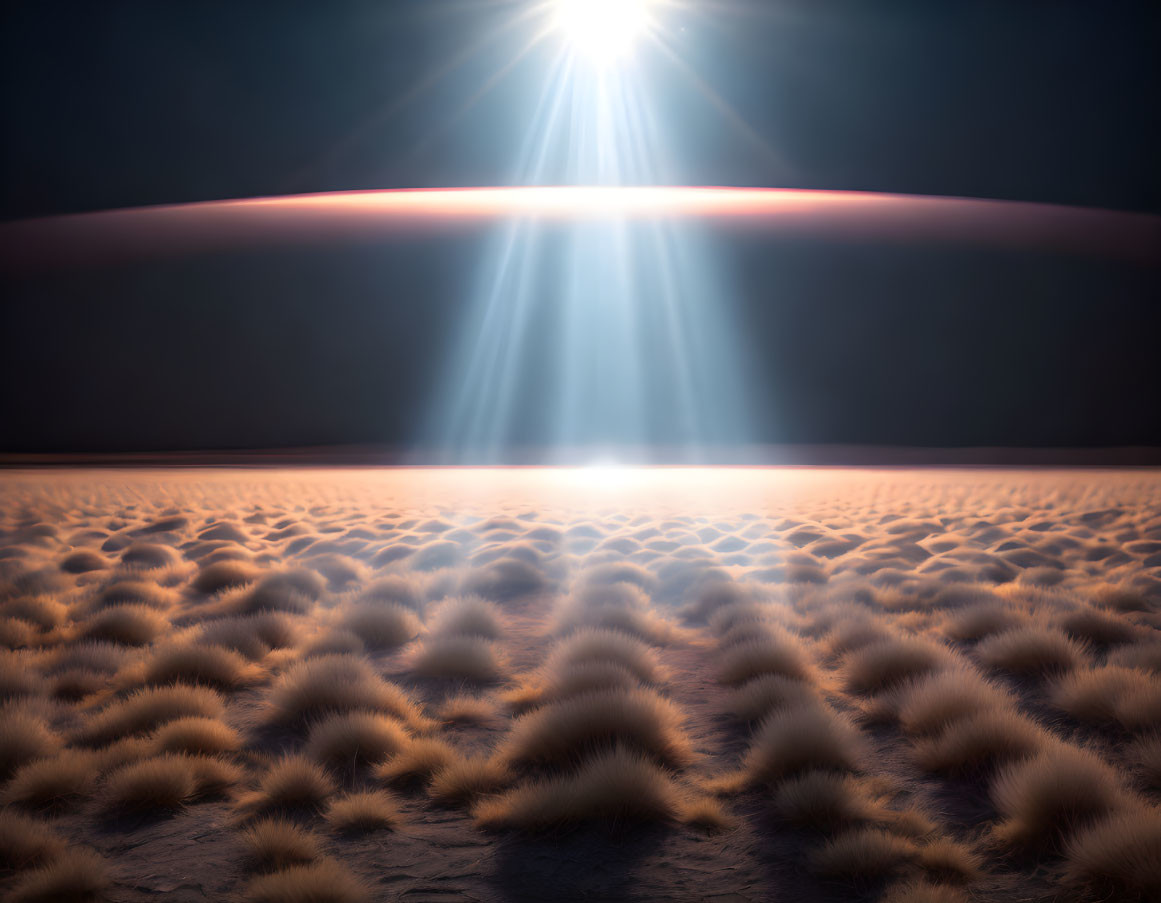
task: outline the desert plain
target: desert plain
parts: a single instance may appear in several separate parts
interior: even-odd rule
[[[736,468],[352,468],[58,469],[0,471],[0,898],[15,901],[491,901],[556,899],[682,901],[1108,901],[1161,899],[1161,473],[1155,470]]]

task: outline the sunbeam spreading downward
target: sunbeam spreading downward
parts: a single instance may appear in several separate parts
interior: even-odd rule
[[[651,190],[608,187],[663,182],[670,170],[662,148],[670,146],[651,117],[628,63],[594,66],[591,47],[574,39],[574,52],[561,55],[545,87],[524,148],[517,180],[536,184],[550,171],[569,173],[571,182],[591,187],[572,201],[590,199],[593,215],[561,224],[525,219],[509,223],[492,252],[457,357],[447,368],[445,394],[437,404],[433,444],[455,461],[496,462],[547,437],[548,457],[586,455],[606,460],[649,449],[686,461],[700,460],[712,445],[745,442],[745,403],[721,285],[714,275],[696,224],[658,217],[631,223],[633,191],[646,200]]]

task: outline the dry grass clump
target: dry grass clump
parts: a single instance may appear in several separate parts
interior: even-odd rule
[[[1156,729],[1161,723],[1161,680],[1143,678],[1126,689],[1116,705],[1116,717],[1123,727],[1131,731]]]
[[[365,647],[371,649],[387,649],[399,647],[409,642],[419,634],[421,627],[419,620],[411,610],[394,604],[372,603],[364,602],[351,606],[341,620],[342,627],[359,638]]]
[[[398,575],[391,575],[375,581],[368,585],[359,595],[359,602],[378,605],[395,604],[411,610],[421,616],[424,612],[423,597],[414,580]]]
[[[759,638],[735,645],[728,649],[723,656],[719,668],[719,680],[727,685],[736,686],[764,675],[778,675],[804,681],[811,678],[812,670],[804,651],[786,634],[780,637]]]
[[[963,775],[989,769],[999,764],[1031,755],[1041,748],[1047,737],[1041,730],[1013,710],[983,711],[952,723],[936,736],[916,743],[914,754],[917,764],[926,771]]]
[[[326,820],[332,829],[344,833],[357,833],[394,828],[403,820],[398,801],[384,790],[363,792],[350,793],[332,802],[325,815]]]
[[[818,706],[803,706],[773,713],[759,724],[744,760],[743,769],[748,782],[774,782],[809,770],[856,771],[864,757],[864,743],[858,731],[845,716]]]
[[[19,618],[0,616],[0,647],[12,650],[31,647],[37,644],[38,630],[36,626]]]
[[[8,701],[25,697],[34,697],[43,694],[45,690],[45,682],[41,674],[30,665],[30,660],[20,653],[0,651],[0,700]]]
[[[546,674],[542,671],[528,680],[519,688],[505,694],[505,700],[517,711],[522,711],[544,702],[557,701],[599,690],[630,690],[641,686],[641,682],[633,673],[621,665],[612,662],[594,661],[590,662],[575,662],[557,666],[555,670]]]
[[[480,796],[497,792],[510,784],[512,776],[506,765],[497,759],[482,757],[466,757],[453,759],[434,774],[428,788],[429,795],[438,802],[450,805],[461,805],[470,803]]]
[[[193,589],[202,594],[209,595],[225,590],[247,585],[261,577],[261,570],[248,562],[237,560],[221,560],[209,564],[202,568],[192,582]]]
[[[95,551],[88,549],[81,549],[66,556],[60,563],[61,570],[73,574],[81,574],[110,567],[110,561]]]
[[[964,884],[976,881],[982,873],[983,863],[982,857],[970,847],[944,838],[938,838],[923,845],[919,851],[919,864],[932,880],[949,883]]]
[[[1152,682],[1151,677],[1143,672],[1116,666],[1106,666],[1070,672],[1061,677],[1050,690],[1049,695],[1053,705],[1080,721],[1099,724],[1116,722],[1118,715],[1118,707],[1124,697],[1132,691],[1143,689],[1147,690]]]
[[[907,680],[931,671],[947,661],[948,655],[944,648],[919,638],[902,638],[897,637],[870,643],[848,654],[843,665],[847,688],[852,692],[863,694],[877,692],[895,687]]]
[[[21,870],[40,865],[55,859],[65,848],[64,842],[46,822],[7,808],[0,811],[0,870]]]
[[[145,679],[147,683],[158,684],[184,683],[205,685],[231,691],[244,684],[258,680],[262,675],[262,670],[248,661],[237,652],[220,646],[187,643],[165,647],[157,650],[147,664],[145,670]]]
[[[108,808],[124,811],[145,812],[157,810],[175,810],[186,804],[199,790],[197,776],[190,760],[184,756],[165,755],[123,766],[107,776],[102,788],[103,801]]]
[[[1135,742],[1130,749],[1129,758],[1139,772],[1145,787],[1152,791],[1161,791],[1161,733],[1154,733]]]
[[[939,733],[952,723],[984,711],[1004,711],[1014,708],[1013,700],[1004,690],[986,681],[973,669],[957,669],[943,671],[921,678],[901,692],[899,707],[899,719],[904,731],[914,736],[931,736]]]
[[[435,738],[411,738],[405,747],[379,766],[375,771],[376,778],[388,783],[404,784],[428,782],[435,774],[455,761],[459,755],[454,748],[445,741]]]
[[[499,607],[494,603],[476,596],[468,596],[462,598],[450,600],[442,604],[435,614],[431,623],[431,632],[435,635],[441,637],[455,636],[478,637],[490,640],[498,640],[502,634],[502,618]]]
[[[993,804],[1003,820],[993,831],[993,837],[1000,844],[1021,849],[1055,848],[1061,844],[1066,835],[1087,823],[1109,813],[1122,802],[1123,795],[1116,772],[1092,752],[1060,744],[1054,744],[1033,757],[1008,766],[998,774],[989,792]]]
[[[12,804],[37,809],[54,809],[73,804],[91,793],[97,774],[97,764],[92,754],[86,752],[66,749],[51,758],[40,759],[27,764],[18,769],[6,786],[0,799],[6,806]]]
[[[185,717],[197,716],[216,719],[222,715],[224,707],[220,696],[210,688],[177,684],[172,686],[143,688],[120,700],[114,702],[93,716],[80,732],[77,739],[86,744],[103,744],[121,737],[149,732],[166,723]]]
[[[173,590],[162,587],[157,583],[144,580],[125,579],[115,581],[102,589],[95,595],[94,604],[96,608],[102,609],[124,605],[141,605],[161,611],[165,611],[171,608],[178,599]]]
[[[192,755],[214,755],[237,751],[241,745],[241,739],[235,730],[216,718],[193,716],[170,721],[157,730],[152,739],[156,752],[184,753]]]
[[[788,779],[780,784],[774,798],[773,809],[778,817],[797,827],[829,834],[847,826],[872,820],[881,811],[869,798],[859,782],[850,776],[829,771],[809,771],[795,778]]]
[[[860,828],[838,834],[809,856],[809,869],[819,877],[850,882],[860,882],[878,879],[895,874],[915,860],[919,854],[915,844],[905,839],[877,828]]]
[[[1073,669],[1084,662],[1085,656],[1082,647],[1059,630],[1041,626],[1026,626],[1008,630],[985,639],[977,648],[980,661],[990,667],[1002,670],[1021,677],[1040,677]]]
[[[497,713],[495,703],[490,699],[471,695],[459,694],[446,699],[440,704],[437,714],[437,719],[444,723],[457,724],[473,724],[486,723],[493,720]]]
[[[501,558],[483,567],[473,570],[465,577],[462,587],[465,593],[499,601],[510,600],[523,596],[545,591],[549,585],[545,575],[532,564],[517,558]]]
[[[635,584],[620,582],[609,585],[583,585],[570,596],[561,607],[556,616],[555,633],[565,635],[582,628],[593,628],[620,631],[654,645],[666,645],[679,639],[683,632],[649,608],[649,597]]]
[[[1119,617],[1111,616],[1099,610],[1087,607],[1078,609],[1061,618],[1060,624],[1069,635],[1082,642],[1086,642],[1099,647],[1106,647],[1126,643],[1133,639],[1135,632],[1132,624]]]
[[[1096,900],[1147,901],[1161,899],[1161,813],[1158,809],[1131,806],[1123,809],[1077,833],[1066,845],[1066,881],[1075,887],[1088,888]]]
[[[818,704],[819,698],[815,690],[801,681],[776,674],[764,674],[745,683],[733,691],[730,698],[729,709],[733,715],[741,721],[752,722],[761,720],[771,713],[789,708]]]
[[[362,882],[332,860],[322,859],[313,863],[293,866],[253,879],[247,887],[245,897],[248,903],[359,903],[368,897],[367,891]]]
[[[395,720],[375,713],[354,712],[331,715],[311,726],[305,749],[306,756],[335,769],[352,769],[359,766],[377,764],[406,746],[409,738],[403,725]]]
[[[1019,625],[1022,619],[1012,610],[998,603],[984,603],[964,608],[951,615],[944,628],[946,635],[955,640],[962,642],[975,642],[997,633],[1011,629]]]
[[[82,635],[88,639],[101,640],[132,646],[142,646],[152,641],[169,627],[168,620],[162,612],[141,604],[123,604],[107,608],[90,617],[82,626]]]
[[[238,652],[252,661],[260,660],[273,650],[294,647],[299,639],[299,630],[290,616],[277,612],[264,612],[252,615],[221,618],[207,623],[203,628],[199,638],[202,643],[218,646]]]
[[[366,661],[352,655],[328,655],[294,664],[279,680],[270,693],[270,718],[285,723],[304,724],[308,721],[328,714],[361,710],[376,711],[392,715],[414,727],[426,726],[427,722],[416,705],[401,688],[380,678]]]
[[[60,739],[36,713],[18,704],[0,707],[0,780],[8,778],[15,770],[29,762],[53,754],[60,746]]]
[[[155,570],[171,567],[177,563],[176,553],[169,547],[154,543],[134,543],[125,549],[122,553],[120,561],[123,567],[138,570]]]
[[[889,887],[881,899],[881,903],[968,903],[969,899],[963,891],[957,888],[939,884],[934,884],[924,881],[911,881]]]
[[[110,882],[105,861],[94,850],[74,846],[45,866],[25,873],[11,888],[5,899],[9,903],[87,903],[100,900]]]
[[[239,800],[240,808],[253,811],[312,811],[320,809],[327,798],[335,792],[335,783],[323,768],[308,758],[298,755],[287,755],[276,761],[261,778],[257,790],[242,796]]]
[[[279,818],[267,818],[254,822],[242,833],[242,841],[255,868],[261,871],[275,871],[317,860],[322,855],[319,837],[292,821]]]
[[[300,614],[307,612],[323,593],[325,587],[323,579],[315,572],[303,568],[268,574],[236,601],[236,612],[240,614],[252,614],[265,611],[278,611]]]
[[[665,674],[658,661],[656,652],[639,639],[617,631],[601,629],[584,629],[576,632],[557,645],[546,662],[545,670],[551,674],[558,674],[575,665],[601,662],[617,665],[627,670],[643,683],[656,683],[664,679]]]
[[[1109,653],[1107,663],[1131,668],[1135,668],[1161,674],[1161,640],[1149,639],[1116,648]]]
[[[500,680],[503,675],[504,660],[491,641],[477,636],[439,636],[427,640],[417,652],[414,659],[413,667],[416,673],[425,677],[481,683],[490,683]]]
[[[478,804],[472,812],[478,825],[487,828],[514,828],[524,830],[537,830],[596,820],[618,823],[668,821],[678,818],[681,800],[677,787],[664,770],[638,753],[617,746],[588,759],[572,774],[534,782]]]
[[[0,606],[0,614],[30,623],[40,631],[50,631],[64,623],[68,616],[69,610],[64,603],[50,596],[28,596],[15,599]]]
[[[515,763],[566,764],[596,748],[614,744],[628,745],[666,765],[679,767],[692,759],[692,749],[681,727],[683,717],[675,705],[657,694],[645,689],[596,691],[572,697],[523,716],[515,722],[499,753],[502,760]]]

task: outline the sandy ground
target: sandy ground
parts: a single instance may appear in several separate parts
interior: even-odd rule
[[[71,847],[93,847],[107,863],[107,880],[97,897],[115,901],[244,899],[256,874],[243,839],[251,818],[244,801],[279,755],[301,750],[312,725],[274,725],[270,710],[296,664],[329,655],[356,659],[405,692],[430,721],[412,733],[443,739],[461,754],[496,757],[528,708],[519,693],[542,684],[551,651],[569,640],[572,614],[600,627],[587,600],[628,584],[637,608],[637,635],[660,665],[650,691],[676,707],[690,754],[663,772],[682,800],[716,799],[722,823],[700,825],[677,809],[642,821],[597,815],[535,830],[482,824],[479,806],[557,773],[515,764],[502,784],[457,805],[436,800],[423,784],[387,787],[370,766],[335,770],[336,792],[383,786],[400,806],[394,827],[355,834],[333,830],[323,806],[298,818],[321,839],[323,855],[363,882],[370,899],[433,900],[1086,900],[1149,897],[1141,885],[1089,886],[1076,877],[1073,841],[1096,817],[1072,826],[1048,848],[1025,848],[1003,840],[1013,813],[998,796],[996,770],[941,771],[921,758],[928,733],[907,722],[907,694],[933,673],[962,673],[997,689],[1035,734],[1035,750],[1090,750],[1117,788],[1109,811],[1156,814],[1161,788],[1153,713],[1161,712],[1161,473],[1154,471],[739,469],[628,470],[15,470],[0,473],[0,678],[5,718],[24,712],[41,724],[50,739],[24,748],[0,726],[5,814],[18,810],[48,823]],[[820,709],[854,727],[860,749],[849,773],[887,813],[867,819],[908,847],[887,865],[828,875],[814,857],[842,831],[791,824],[776,803],[783,780],[734,781],[760,728],[734,715],[739,682],[729,680],[730,614],[796,649]],[[165,718],[95,744],[87,732],[100,716],[145,687],[200,682],[197,676],[160,677],[153,665],[176,644],[223,647],[243,616],[272,611],[289,626],[285,642],[247,650],[237,679],[214,684],[223,720],[241,741],[216,757],[235,767],[226,787],[166,806],[125,809],[110,805],[110,774],[160,753],[153,741]],[[482,595],[497,607],[499,632],[485,644],[496,669],[478,674],[420,663],[460,598]],[[64,805],[40,805],[14,791],[21,770],[80,750],[92,757],[120,741],[126,752],[95,765]],[[416,638],[372,648],[349,616],[384,596],[416,617]],[[1051,636],[1054,659],[1025,669],[988,641],[1025,627]],[[866,649],[913,641],[924,648],[898,676],[859,677]],[[946,841],[977,865],[948,875],[929,865],[922,852]],[[440,717],[441,703],[463,693],[482,700],[483,719],[463,722]],[[1091,678],[1104,714],[1093,715],[1067,693],[1067,680]],[[289,570],[312,580],[258,596],[269,576]],[[0,869],[0,888],[17,896],[31,866]],[[210,579],[223,562],[238,565],[223,587]],[[132,623],[109,626],[110,608]]]

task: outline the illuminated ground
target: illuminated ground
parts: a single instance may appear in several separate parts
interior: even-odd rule
[[[52,889],[70,862],[72,890],[101,889],[109,900],[357,899],[351,878],[373,899],[914,900],[1141,900],[1161,891],[1161,739],[1153,732],[1161,721],[1161,475],[1155,471],[717,470],[256,470],[7,472],[0,475],[0,645],[0,780],[0,888],[20,899],[74,899]],[[258,863],[247,832],[273,817],[292,821],[317,838],[265,840],[284,861]],[[291,788],[319,790],[296,804],[267,778],[285,753],[307,758]],[[382,823],[356,829],[338,801],[366,789],[383,793],[358,802]],[[279,898],[276,882],[285,871],[300,895],[317,882],[325,894]]]

